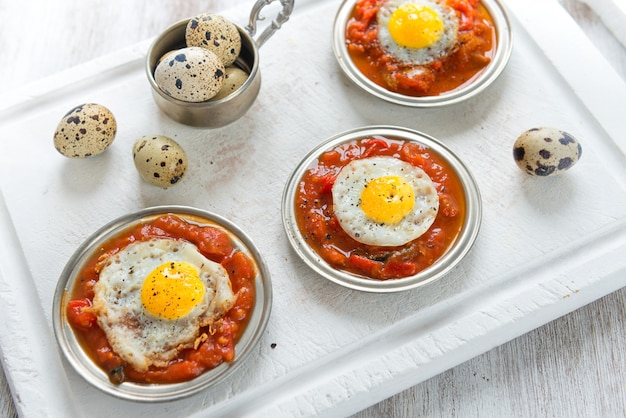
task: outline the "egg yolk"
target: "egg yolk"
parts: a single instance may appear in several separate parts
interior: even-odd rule
[[[391,35],[395,42],[404,47],[417,49],[428,47],[436,43],[442,35],[444,28],[444,24],[442,18],[436,11],[424,5],[409,3],[404,3],[393,11],[388,22],[388,28]]]
[[[415,201],[414,192],[412,186],[399,176],[382,176],[368,182],[362,193],[361,198],[360,206],[366,216],[377,222],[381,223],[394,224],[402,220],[413,208]]]
[[[178,319],[185,316],[198,304],[202,301],[205,293],[205,287],[199,277],[197,268],[189,263],[181,262],[167,262],[153,270],[144,281],[141,290],[141,300],[146,310],[156,316],[165,319],[171,320]]]

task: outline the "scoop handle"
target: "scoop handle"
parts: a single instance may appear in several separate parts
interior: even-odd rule
[[[294,4],[294,0],[279,0],[282,6],[282,10],[278,13],[276,17],[254,41],[259,49],[285,22],[287,22],[293,10]],[[261,14],[262,9],[277,0],[257,0],[251,11],[248,25],[246,29],[253,38],[256,33],[258,22],[266,19]]]

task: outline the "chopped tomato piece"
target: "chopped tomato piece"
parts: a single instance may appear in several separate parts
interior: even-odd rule
[[[363,272],[368,275],[372,276],[382,269],[382,263],[359,255],[351,254],[349,258],[350,264],[355,268]]]
[[[364,153],[363,151],[362,155],[363,159],[372,155],[376,155],[379,151],[389,149],[389,144],[381,138],[369,138],[362,141],[362,142],[365,147]]]
[[[452,217],[457,216],[460,211],[459,205],[454,197],[448,193],[442,193],[439,195],[440,209],[444,215],[448,217]]]
[[[73,325],[80,328],[84,329],[88,329],[97,323],[97,319],[95,315],[89,310],[91,307],[91,303],[89,299],[82,299],[78,300],[73,300],[68,302],[67,312],[68,318]]]
[[[414,263],[406,262],[391,262],[386,264],[382,270],[385,277],[390,278],[399,278],[404,277],[411,276],[417,273],[417,268]]]
[[[337,175],[333,174],[327,174],[320,179],[321,184],[321,188],[320,190],[322,194],[327,194],[332,192],[332,188],[336,180]]]
[[[236,292],[243,286],[253,280],[256,274],[254,266],[251,260],[241,251],[237,251],[230,257],[225,260],[222,265],[230,275],[233,291]]]
[[[323,245],[321,249],[325,260],[326,260],[332,264],[339,265],[346,265],[347,261],[347,258],[345,254],[339,251],[334,247],[330,245]]]
[[[201,252],[210,257],[211,256],[223,257],[232,253],[233,247],[227,234],[215,228],[201,228],[198,235],[200,241],[196,243]]]

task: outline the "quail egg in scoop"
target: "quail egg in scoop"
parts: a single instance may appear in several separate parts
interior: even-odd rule
[[[225,66],[233,64],[239,55],[241,48],[241,37],[235,24],[234,24],[224,17],[213,13],[204,13],[191,18],[186,26],[185,37],[187,46],[195,46],[205,48],[212,51],[217,55]]]
[[[157,84],[168,96],[187,102],[201,102],[209,100],[219,92],[224,82],[225,70],[224,64],[215,53],[204,48],[196,47],[187,47],[173,53],[168,51],[156,68],[154,75]]]
[[[225,73],[224,83],[221,89],[211,100],[219,100],[229,96],[231,94],[238,90],[247,80],[249,76],[247,72],[238,67],[234,66],[226,67]]]

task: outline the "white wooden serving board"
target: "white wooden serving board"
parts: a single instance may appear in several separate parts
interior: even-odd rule
[[[15,396],[18,410],[25,416],[164,417],[173,415],[256,416],[349,415],[626,285],[626,138],[626,87],[556,1],[508,1],[515,47],[508,68],[492,86],[471,101],[443,109],[411,109],[385,103],[360,91],[342,75],[331,50],[331,27],[339,1],[298,0],[292,18],[261,49],[262,90],[255,104],[244,118],[227,127],[215,130],[190,128],[171,121],[153,103],[143,67],[148,41],[28,87],[19,98],[3,98],[0,107],[0,346],[3,364]],[[268,328],[256,351],[239,372],[217,387],[177,402],[141,404],[111,398],[86,384],[58,354],[51,327],[51,305],[57,278],[72,253],[91,233],[114,218],[145,207],[164,204],[190,205],[212,211],[231,219],[250,235],[264,256],[273,278],[274,304]],[[372,124],[392,124],[417,129],[445,141],[470,166],[482,192],[484,211],[481,233],[470,255],[448,276],[426,287],[395,294],[371,294],[345,289],[314,274],[290,249],[280,219],[280,198],[288,176],[307,151],[326,138],[344,130]],[[84,102],[98,102],[110,108],[118,119],[118,136],[105,154],[88,160],[69,160],[58,154],[51,143],[55,127],[66,111]],[[559,178],[532,178],[519,171],[512,158],[512,144],[521,131],[538,126],[554,126],[570,132],[582,142],[583,156],[578,165]],[[133,166],[131,149],[136,137],[160,133],[176,139],[189,154],[190,167],[184,182],[166,191],[142,183]],[[228,10],[222,13],[245,27],[248,10]],[[563,49],[561,37],[577,47]],[[558,27],[557,33],[543,28]]]

